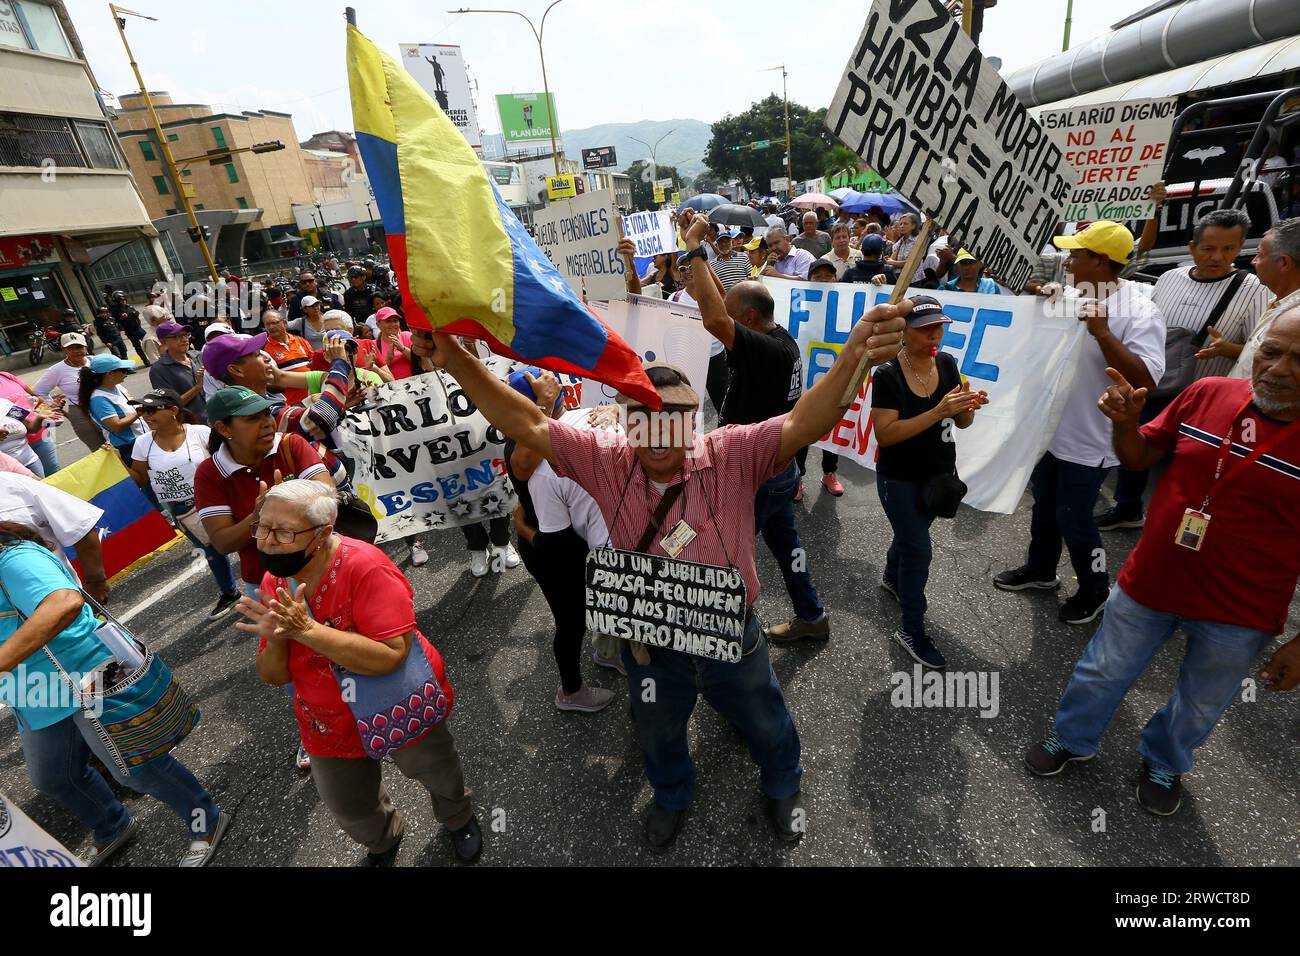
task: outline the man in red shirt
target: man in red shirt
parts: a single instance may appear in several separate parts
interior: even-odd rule
[[[1251,381],[1210,377],[1194,383],[1148,425],[1137,424],[1149,390],[1132,387],[1116,370],[1106,369],[1114,383],[1098,403],[1114,424],[1113,443],[1122,465],[1133,470],[1149,469],[1172,452],[1173,458],[1152,499],[1143,533],[1111,591],[1103,621],[1076,667],[1058,707],[1053,732],[1026,753],[1026,764],[1034,774],[1053,776],[1071,762],[1092,759],[1119,703],[1162,645],[1181,627],[1188,638],[1174,696],[1146,723],[1139,748],[1144,766],[1136,797],[1145,810],[1164,816],[1176,812],[1181,802],[1181,775],[1192,769],[1194,749],[1203,744],[1240,689],[1255,660],[1284,628],[1300,574],[1300,373],[1300,308],[1276,318],[1255,356]],[[1294,685],[1294,674],[1283,675],[1283,663],[1293,659],[1300,641],[1297,635],[1262,674],[1270,690]]]
[[[262,322],[268,337],[263,348],[280,370],[292,372],[307,372],[312,366],[312,350],[308,342],[303,338],[288,332],[286,320],[278,310],[269,309],[263,313]],[[282,391],[286,404],[291,406],[300,404],[308,395],[308,389],[285,386]]]
[[[728,580],[743,581],[743,635],[729,645],[730,659],[708,656],[707,646],[691,651],[626,642],[622,654],[628,678],[631,707],[654,799],[644,825],[644,839],[653,852],[664,852],[672,844],[696,792],[687,734],[690,715],[700,694],[740,730],[759,769],[761,786],[777,837],[786,842],[798,841],[804,832],[806,815],[800,804],[800,742],[770,661],[759,615],[753,611],[760,590],[755,558],[755,496],[760,485],[787,467],[798,450],[823,435],[842,417],[839,397],[858,386],[853,377],[860,359],[877,366],[897,353],[909,301],[898,304],[877,306],[857,321],[834,367],[787,412],[755,423],[724,427],[698,438],[692,432],[700,398],[681,370],[657,362],[645,370],[665,405],[660,414],[629,404],[627,435],[609,441],[559,422],[492,374],[451,336],[417,332],[412,349],[451,373],[491,423],[509,437],[551,463],[557,475],[573,479],[591,495],[602,512],[613,547],[731,571]],[[699,304],[707,319],[726,309],[718,284],[702,283]]]

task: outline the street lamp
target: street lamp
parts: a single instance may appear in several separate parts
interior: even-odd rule
[[[332,256],[334,252],[331,239],[328,228],[326,227],[323,213],[322,202],[318,200],[314,202],[320,221],[320,226],[326,247],[328,251]]]
[[[374,241],[372,237],[372,229],[374,220],[371,201],[367,200],[365,204],[367,209],[368,220],[365,232],[367,240],[367,246],[369,251],[373,252]]]
[[[789,105],[786,80],[787,76],[784,64],[759,71],[761,72],[780,70],[782,74],[783,86],[784,113],[786,152],[787,193],[792,195],[794,182],[792,174],[792,155],[789,118]]]
[[[474,9],[464,8],[446,11],[451,14],[482,13],[515,15],[524,19],[532,30],[537,41],[542,72],[543,86],[548,110],[551,114],[550,131],[555,172],[557,176],[561,175],[560,159],[557,148],[555,130],[556,122],[547,79],[542,39],[547,15],[561,0],[554,0],[542,14],[540,29],[534,25],[531,19],[519,11],[496,9]]]
[[[630,140],[647,147],[650,152],[651,163],[657,178],[657,146],[670,135],[678,130],[675,127],[664,134],[652,145],[634,137],[628,137]]]

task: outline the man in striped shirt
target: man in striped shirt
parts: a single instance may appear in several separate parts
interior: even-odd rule
[[[1243,245],[1251,222],[1243,210],[1219,208],[1197,221],[1189,248],[1194,264],[1165,272],[1157,282],[1151,295],[1163,318],[1166,330],[1183,329],[1198,337],[1195,380],[1228,375],[1272,298],[1268,289],[1254,275],[1244,271],[1234,291],[1234,262]],[[1149,472],[1145,470],[1134,471],[1120,467],[1118,472],[1114,507],[1097,516],[1098,529],[1104,531],[1144,526],[1143,499]],[[1143,410],[1143,424],[1152,420],[1178,396],[1172,394],[1148,399]],[[1223,298],[1230,295],[1223,312],[1213,324],[1207,324]],[[1177,354],[1167,353],[1166,374],[1176,371]],[[1166,337],[1170,345],[1176,340]]]
[[[736,284],[751,277],[752,267],[748,256],[735,242],[738,232],[737,227],[721,227],[716,242],[716,257],[709,262],[710,267],[721,282],[725,291],[729,291]]]
[[[646,439],[636,420],[664,414],[629,406],[627,435],[602,438],[549,418],[539,407],[495,377],[450,336],[414,332],[413,351],[450,372],[491,423],[509,437],[550,461],[557,475],[575,480],[599,505],[613,547],[633,550],[650,530],[649,555],[672,556],[680,560],[736,570],[743,581],[747,607],[740,661],[721,661],[664,648],[624,647],[632,710],[654,798],[643,832],[651,849],[661,853],[671,845],[696,791],[686,729],[699,692],[741,732],[760,771],[761,784],[778,837],[790,843],[802,837],[804,813],[800,808],[800,741],[771,665],[754,605],[760,591],[755,556],[755,496],[762,483],[785,469],[797,451],[826,433],[843,416],[838,397],[854,387],[858,361],[879,365],[897,353],[909,302],[876,306],[858,321],[834,366],[788,412],[758,423],[732,426],[698,437],[691,433],[699,396],[681,371],[657,363],[646,371],[678,426]],[[717,284],[697,283],[702,312],[712,316],[726,308]],[[675,499],[657,521],[656,511],[670,494]]]

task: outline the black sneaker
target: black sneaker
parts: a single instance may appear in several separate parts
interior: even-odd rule
[[[458,861],[462,863],[470,863],[477,859],[482,850],[483,842],[481,829],[475,817],[471,816],[470,820],[463,827],[450,832],[453,851]]]
[[[1053,730],[1045,740],[1032,746],[1026,753],[1024,760],[1027,767],[1034,774],[1040,776],[1053,776],[1059,774],[1070,762],[1083,762],[1093,759],[1095,754],[1082,755],[1073,753],[1065,749]]]
[[[387,850],[381,853],[368,852],[359,864],[363,867],[378,867],[385,868],[394,866],[404,835],[404,831],[395,844]]]
[[[1060,579],[1055,575],[1048,577],[1042,577],[1025,566],[999,573],[994,579],[994,585],[999,589],[1007,591],[1020,591],[1030,589],[1054,590],[1060,586]]]
[[[882,578],[880,585],[881,589],[885,591],[893,597],[895,601],[901,604],[901,599],[898,593],[896,585],[885,578]]]
[[[783,799],[765,798],[769,815],[776,835],[782,842],[795,843],[801,839],[805,830],[805,816],[801,801],[801,794],[797,793],[793,796]]]
[[[1137,800],[1144,809],[1156,815],[1167,816],[1174,814],[1181,806],[1181,779],[1180,775],[1152,767],[1148,762],[1143,760],[1143,775],[1136,789]]]
[[[1140,529],[1144,527],[1145,519],[1144,515],[1140,513],[1135,516],[1128,512],[1123,512],[1113,507],[1094,517],[1099,531],[1110,531],[1120,529]]]
[[[1072,624],[1084,624],[1093,621],[1102,613],[1108,597],[1108,592],[1102,592],[1094,593],[1079,591],[1065,602],[1061,607],[1058,614],[1060,621]]]
[[[649,849],[655,853],[664,853],[671,847],[679,832],[685,815],[685,811],[669,811],[653,800],[643,826],[643,834]]]
[[[238,602],[241,594],[235,593],[229,594],[222,594],[213,609],[209,614],[209,618],[216,618],[221,616]]]
[[[904,648],[913,659],[924,666],[936,669],[946,667],[946,659],[925,633],[912,634],[900,629],[894,633],[894,640]]]

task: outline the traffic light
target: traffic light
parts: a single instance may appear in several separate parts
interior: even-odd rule
[[[188,231],[191,242],[198,243],[201,235],[204,241],[211,240],[211,233],[209,227],[205,226],[189,227]]]

